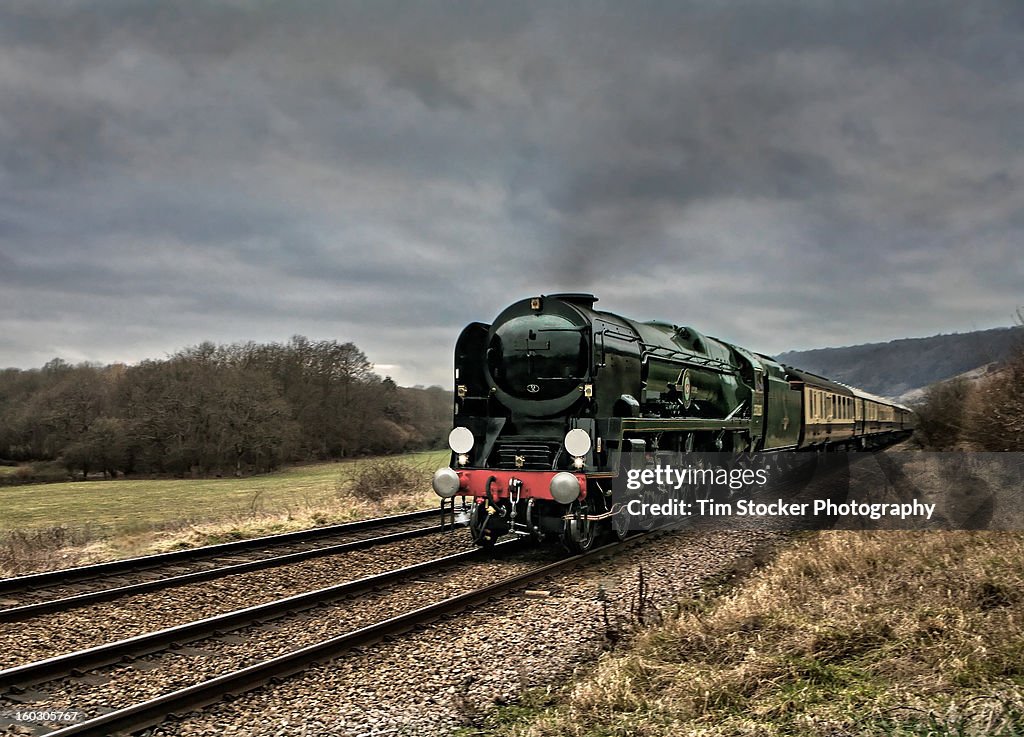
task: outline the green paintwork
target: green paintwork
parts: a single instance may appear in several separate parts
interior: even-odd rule
[[[795,447],[799,441],[802,417],[802,396],[799,390],[792,389],[778,365],[766,364],[767,389],[766,393],[767,415],[763,448],[768,449]]]

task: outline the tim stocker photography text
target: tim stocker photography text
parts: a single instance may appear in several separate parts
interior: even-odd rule
[[[812,516],[841,517],[865,517],[876,521],[884,517],[893,517],[903,520],[914,517],[930,520],[937,505],[923,503],[917,500],[907,503],[892,504],[880,503],[860,503],[853,501],[838,504],[830,500],[820,499],[803,503],[788,503],[781,499],[771,502],[759,502],[743,499],[732,502],[721,502],[710,499],[697,499],[692,502],[676,499],[670,499],[660,503],[645,503],[638,499],[632,499],[624,507],[629,515],[669,516],[766,517],[801,517]]]

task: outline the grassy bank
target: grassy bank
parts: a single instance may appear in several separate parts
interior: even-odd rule
[[[823,532],[803,540],[729,594],[706,601],[692,601],[665,625],[642,635],[631,648],[606,656],[590,674],[554,699],[535,693],[526,694],[522,703],[496,712],[487,733],[523,736],[676,735],[1024,735],[1024,535],[1013,533],[901,533]]]
[[[447,450],[394,457],[299,466],[256,477],[213,479],[102,480],[0,488],[0,575],[41,568],[204,544],[434,506],[437,500],[430,488],[430,474],[447,460]]]

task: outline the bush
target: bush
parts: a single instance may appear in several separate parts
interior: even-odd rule
[[[349,485],[352,491],[357,497],[377,502],[395,494],[416,492],[424,483],[424,472],[407,462],[388,457],[377,460],[358,463],[349,480]]]
[[[962,378],[936,384],[928,389],[921,403],[915,406],[919,424],[914,438],[925,448],[932,450],[1017,451],[1024,450],[1024,346],[1003,365],[991,375],[973,384]]]
[[[918,422],[915,437],[923,447],[933,450],[952,450],[960,440],[964,422],[965,405],[971,392],[971,387],[966,379],[958,378],[933,385],[928,388],[922,401],[914,407]]]
[[[68,481],[69,474],[61,463],[53,461],[39,461],[30,464],[20,465],[15,468],[14,472],[0,475],[0,486],[11,486],[34,483],[47,483]]]
[[[963,419],[963,439],[971,449],[983,451],[1024,451],[1024,348],[1022,348],[995,374],[980,384],[969,398]]]

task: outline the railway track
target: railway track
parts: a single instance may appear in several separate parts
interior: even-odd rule
[[[434,509],[226,543],[10,578],[0,579],[0,622],[20,621],[45,613],[59,611],[136,594],[217,579],[224,576],[266,569],[437,533],[437,524],[428,524],[438,514]]]
[[[458,612],[557,573],[633,547],[641,538],[633,538],[572,557],[553,561],[534,550],[525,551],[514,541],[498,546],[500,561],[494,561],[494,551],[467,551],[194,622],[0,671],[0,688],[4,702],[28,704],[44,700],[51,709],[58,700],[80,709],[86,704],[94,716],[87,721],[48,733],[56,737],[134,732],[159,723],[171,714],[180,714],[221,700],[227,694],[238,694],[298,672],[315,663]],[[117,693],[132,693],[142,698],[130,706],[115,702]],[[41,684],[59,688],[59,699],[33,691]]]
[[[85,722],[48,733],[58,737],[136,732],[163,721],[170,714],[180,714],[220,701],[227,694],[239,694],[302,671],[351,650],[406,631],[523,587],[535,581],[635,545],[638,537],[578,556],[551,562],[524,557],[514,541],[497,547],[504,560],[497,566],[491,555],[475,550],[453,554],[339,584],[38,661],[0,671],[0,712],[13,705],[46,704],[46,708],[81,708],[92,717]]]

